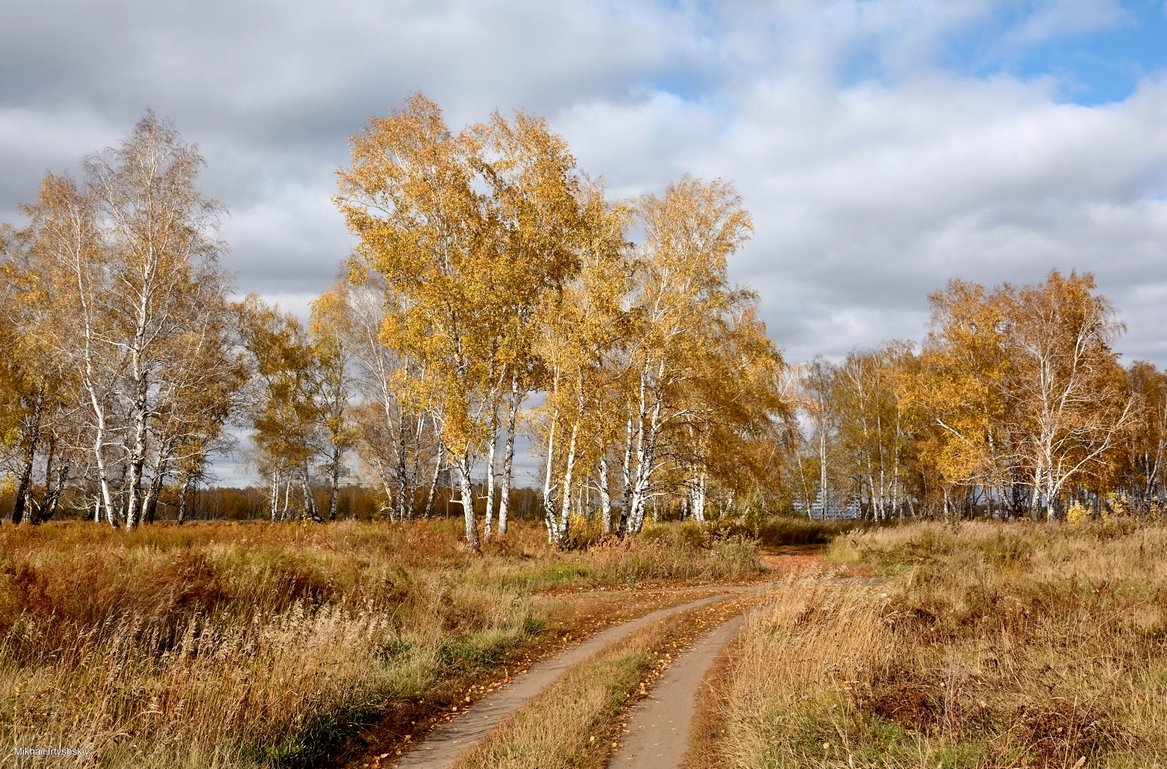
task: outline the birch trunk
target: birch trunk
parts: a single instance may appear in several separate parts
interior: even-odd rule
[[[183,479],[180,491],[177,517],[177,521],[180,525],[185,522],[189,503],[189,495],[191,483],[189,475]]]
[[[133,442],[128,467],[127,488],[125,514],[125,525],[127,530],[132,530],[136,525],[142,512],[142,481],[146,457],[147,409],[148,383],[144,373],[136,374],[134,403],[132,408],[133,418]]]
[[[638,533],[642,530],[646,512],[647,501],[651,491],[650,482],[654,470],[656,441],[661,427],[660,416],[662,405],[661,394],[655,392],[647,430],[641,427],[638,438],[636,480],[633,492],[633,506],[630,529],[631,533]],[[661,362],[657,378],[659,382],[663,377],[665,364]]]
[[[554,493],[555,490],[552,483],[557,419],[553,415],[551,427],[549,431],[546,455],[546,464],[543,491],[543,501],[545,525],[548,533],[548,542],[554,545],[558,540],[558,535]]]
[[[496,408],[492,405],[489,432],[490,442],[488,447],[484,482],[485,504],[484,538],[490,539],[493,532],[494,500],[495,494],[495,461],[498,425]]]
[[[696,476],[693,490],[692,509],[692,513],[695,520],[700,523],[706,522],[707,484],[706,475],[703,470]]]
[[[459,477],[461,500],[464,512],[465,535],[467,547],[477,553],[481,548],[478,533],[473,494],[471,474],[471,458],[467,452],[456,463]]]
[[[396,516],[398,520],[404,520],[410,515],[407,508],[411,505],[408,477],[406,441],[405,415],[398,409],[397,428],[397,440],[396,463],[397,487],[394,505],[396,510]],[[391,415],[391,408],[386,404],[386,413]],[[394,424],[391,417],[386,417],[390,419],[390,424]]]
[[[508,407],[507,430],[503,459],[503,474],[500,489],[500,495],[498,517],[498,535],[503,536],[507,535],[509,504],[509,499],[512,482],[514,451],[514,440],[517,415],[521,402],[518,377],[514,375],[511,386],[511,399]]]
[[[339,484],[341,464],[341,459],[339,451],[334,450],[330,460],[330,475],[329,498],[328,521],[337,521],[339,497]]]
[[[443,454],[444,452],[440,439],[437,443],[437,452],[434,462],[434,467],[432,471],[425,504],[424,517],[428,519],[433,517],[436,511],[436,492],[441,470]]]
[[[612,509],[608,475],[610,474],[606,457],[600,459],[598,471],[599,475],[598,486],[600,496],[601,510],[601,519],[602,533],[606,535],[611,533],[612,527]]]
[[[276,521],[278,516],[279,500],[279,494],[280,474],[277,472],[272,475],[271,490],[269,500],[269,506],[270,518],[272,522]]]
[[[572,425],[565,462],[565,469],[561,493],[561,506],[556,541],[556,545],[561,548],[566,547],[570,534],[570,520],[572,497],[573,474],[579,425],[577,421]]]
[[[632,493],[632,465],[633,427],[632,416],[630,411],[626,424],[626,437],[622,471],[623,488],[622,493],[622,507],[620,521],[616,531],[621,538],[626,532],[631,511]]]

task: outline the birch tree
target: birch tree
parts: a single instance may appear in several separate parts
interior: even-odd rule
[[[950,482],[963,483],[970,488],[994,489],[1034,517],[1053,518],[1069,491],[1097,480],[1108,473],[1117,443],[1134,421],[1136,401],[1127,389],[1125,375],[1110,344],[1122,330],[1107,299],[1097,294],[1093,276],[1054,272],[1040,285],[1016,287],[1006,284],[989,293],[981,285],[953,282],[945,294],[934,297],[933,331],[924,354],[924,375],[917,400],[941,430],[925,451]]]
[[[339,173],[340,192],[335,201],[358,240],[356,259],[384,276],[387,293],[380,339],[391,351],[418,364],[404,369],[398,381],[410,398],[441,417],[443,442],[458,475],[467,547],[479,549],[471,470],[488,437],[481,418],[489,404],[491,335],[483,332],[489,316],[490,287],[484,280],[497,249],[475,180],[472,156],[475,147],[466,136],[451,134],[437,105],[417,94],[402,108],[369,123],[364,133],[352,139],[353,165]]]
[[[109,325],[101,330],[102,355],[124,359],[124,404],[126,412],[125,459],[128,469],[124,518],[127,529],[136,526],[144,509],[144,471],[147,461],[149,427],[158,407],[158,381],[171,358],[171,348],[191,324],[200,325],[203,314],[216,309],[191,300],[199,269],[212,271],[222,247],[215,234],[222,206],[201,193],[195,183],[204,162],[196,147],[183,142],[175,128],[148,113],[122,145],[91,156],[83,163],[87,187],[101,225],[104,261],[103,300],[110,315]]]
[[[732,186],[719,180],[707,183],[688,177],[668,187],[661,198],[649,196],[642,199],[637,210],[644,232],[631,300],[638,327],[639,343],[632,353],[627,386],[625,445],[623,469],[623,531],[637,533],[643,526],[647,503],[653,492],[654,479],[666,459],[659,454],[662,435],[688,415],[679,394],[699,374],[700,340],[707,338],[706,328],[734,306],[740,297],[729,285],[726,274],[727,259],[743,244],[753,225]]]
[[[241,340],[252,359],[252,381],[249,399],[249,418],[260,472],[267,477],[269,488],[269,514],[273,521],[290,516],[293,488],[298,491],[303,516],[323,521],[316,508],[312,487],[311,467],[320,441],[318,434],[323,427],[322,411],[318,399],[319,376],[307,332],[295,316],[284,312],[253,294],[245,298],[237,307]]]
[[[679,434],[684,482],[685,506],[696,521],[706,521],[709,500],[716,496],[723,512],[733,512],[740,506],[771,510],[780,491],[782,469],[797,443],[794,399],[785,386],[786,365],[758,316],[753,298],[746,296],[732,312],[711,327],[716,331],[708,340],[702,375],[696,381],[689,414]]]
[[[1057,502],[1070,485],[1103,472],[1119,437],[1131,426],[1135,413],[1135,399],[1125,391],[1125,376],[1110,345],[1122,329],[1108,300],[1095,293],[1096,285],[1091,274],[1063,276],[1054,270],[1043,284],[1009,292],[1016,345],[1016,361],[1009,384],[1017,399],[1017,414],[1026,453],[1024,459],[1032,477],[1031,511],[1034,516],[1055,517]]]
[[[355,448],[384,496],[391,519],[402,520],[413,517],[419,493],[425,491],[425,514],[432,515],[437,482],[443,462],[440,434],[437,430],[442,420],[426,409],[424,403],[409,398],[399,385],[404,367],[412,364],[381,343],[380,333],[385,313],[382,302],[387,301],[386,285],[380,273],[354,269],[349,281],[338,284],[333,290],[340,299],[331,318],[335,332],[342,335],[353,364],[355,402],[351,403]]]
[[[923,463],[937,471],[945,515],[950,513],[958,488],[966,494],[976,487],[999,490],[1007,498],[1021,489],[1013,483],[1023,480],[1014,472],[1018,461],[1015,437],[1010,431],[1010,399],[1007,381],[1013,366],[1010,313],[1001,295],[972,282],[953,280],[944,291],[930,296],[933,307],[930,332],[921,354],[920,376],[907,392],[907,408],[917,410],[922,417],[918,449]]]
[[[551,132],[543,118],[520,111],[509,121],[496,111],[486,123],[471,128],[468,133],[476,150],[471,161],[490,193],[483,199],[491,236],[497,243],[498,252],[487,280],[493,291],[485,300],[492,306],[489,315],[495,323],[487,372],[491,385],[488,393],[485,532],[491,534],[496,482],[495,453],[500,426],[498,416],[500,409],[505,413],[505,439],[499,501],[498,534],[506,535],[517,414],[528,393],[539,384],[540,367],[532,352],[540,321],[536,316],[548,293],[555,293],[578,272],[592,222],[586,221],[583,183],[575,169],[575,161],[563,140]]]
[[[458,475],[467,546],[478,550],[479,538],[471,472],[479,457],[497,444],[499,394],[509,388],[514,412],[525,384],[517,381],[524,356],[526,315],[543,291],[555,290],[578,269],[576,180],[574,162],[562,141],[548,132],[542,120],[521,113],[510,123],[495,115],[490,122],[453,135],[436,104],[419,94],[385,118],[371,120],[364,133],[352,139],[353,166],[340,172],[340,192],[335,201],[358,240],[356,262],[383,275],[386,287],[385,315],[380,341],[411,365],[403,367],[399,383],[410,399],[441,419],[442,442]],[[493,499],[494,470],[487,467],[488,498]]]
[[[885,520],[900,511],[904,490],[903,474],[905,467],[907,418],[903,410],[896,373],[905,357],[911,355],[910,345],[892,342],[877,350],[852,352],[838,368],[835,389],[837,402],[839,431],[848,474],[861,499],[865,499],[871,515],[875,520]]]
[[[310,353],[317,378],[315,385],[316,414],[319,421],[317,454],[328,481],[328,520],[333,521],[337,518],[340,482],[345,472],[345,458],[355,445],[357,432],[352,411],[352,401],[356,392],[349,372],[353,355],[343,331],[348,312],[342,289],[337,285],[330,290],[325,292],[312,303],[308,327]]]
[[[1131,439],[1126,447],[1126,471],[1125,486],[1140,508],[1147,509],[1154,501],[1162,504],[1167,493],[1167,374],[1146,361],[1136,361],[1126,370],[1130,392],[1138,399],[1139,407],[1132,429]]]
[[[97,515],[113,527],[119,524],[120,512],[111,483],[121,458],[114,454],[122,422],[117,398],[125,362],[111,334],[115,319],[107,265],[107,260],[94,199],[68,177],[47,173],[41,183],[36,202],[25,207],[30,273],[38,276],[34,285],[39,295],[27,298],[44,312],[43,321],[29,326],[39,344],[79,381],[80,399],[90,416],[84,434],[94,463]]]
[[[581,272],[559,292],[546,295],[539,317],[541,331],[536,350],[546,374],[546,396],[542,409],[542,440],[544,517],[550,541],[562,547],[569,541],[573,493],[592,467],[598,468],[604,533],[611,529],[611,502],[607,482],[607,438],[614,436],[605,415],[614,378],[612,354],[626,344],[630,334],[629,320],[622,304],[630,288],[631,266],[624,236],[630,213],[626,207],[607,203],[599,187],[587,189],[583,217],[586,223],[580,246]]]

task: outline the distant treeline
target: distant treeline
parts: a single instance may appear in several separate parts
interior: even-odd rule
[[[213,486],[188,489],[184,520],[224,520],[228,521],[263,520],[270,518],[270,490],[266,488]],[[340,486],[337,503],[337,519],[375,521],[396,518],[395,512],[386,504],[384,494],[372,488],[354,484]],[[94,517],[93,496],[76,490],[65,490],[58,505],[54,519],[90,519]],[[510,490],[510,505],[514,518],[520,520],[535,520],[542,518],[542,503],[539,491],[529,488],[515,488]],[[179,488],[165,486],[160,495],[153,521],[176,521],[181,503]],[[437,489],[431,517],[444,518],[462,518],[457,490]],[[15,490],[9,486],[0,490],[0,510],[11,510],[15,502]],[[413,509],[413,518],[426,517],[425,498],[419,493]],[[313,489],[317,505],[326,506],[330,493],[329,488]],[[34,500],[44,499],[44,489],[35,486],[30,493]],[[478,499],[479,513],[485,508],[485,499]]]

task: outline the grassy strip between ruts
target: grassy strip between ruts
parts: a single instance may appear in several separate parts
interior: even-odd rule
[[[656,622],[604,650],[577,666],[551,687],[526,705],[457,762],[456,769],[601,769],[617,746],[629,704],[647,695],[653,683],[682,651],[697,637],[744,610],[750,598],[737,598],[679,613]]]

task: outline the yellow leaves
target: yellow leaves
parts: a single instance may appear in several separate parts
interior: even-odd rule
[[[384,276],[386,301],[380,340],[405,360],[414,397],[443,413],[448,445],[457,455],[483,440],[471,412],[495,397],[503,367],[529,370],[532,318],[547,292],[561,287],[577,270],[582,233],[577,175],[564,141],[550,133],[543,119],[520,112],[509,122],[496,113],[487,122],[451,135],[436,104],[417,94],[388,116],[370,121],[363,135],[353,138],[353,165],[339,173],[340,191],[335,201],[358,239],[357,261]]]

